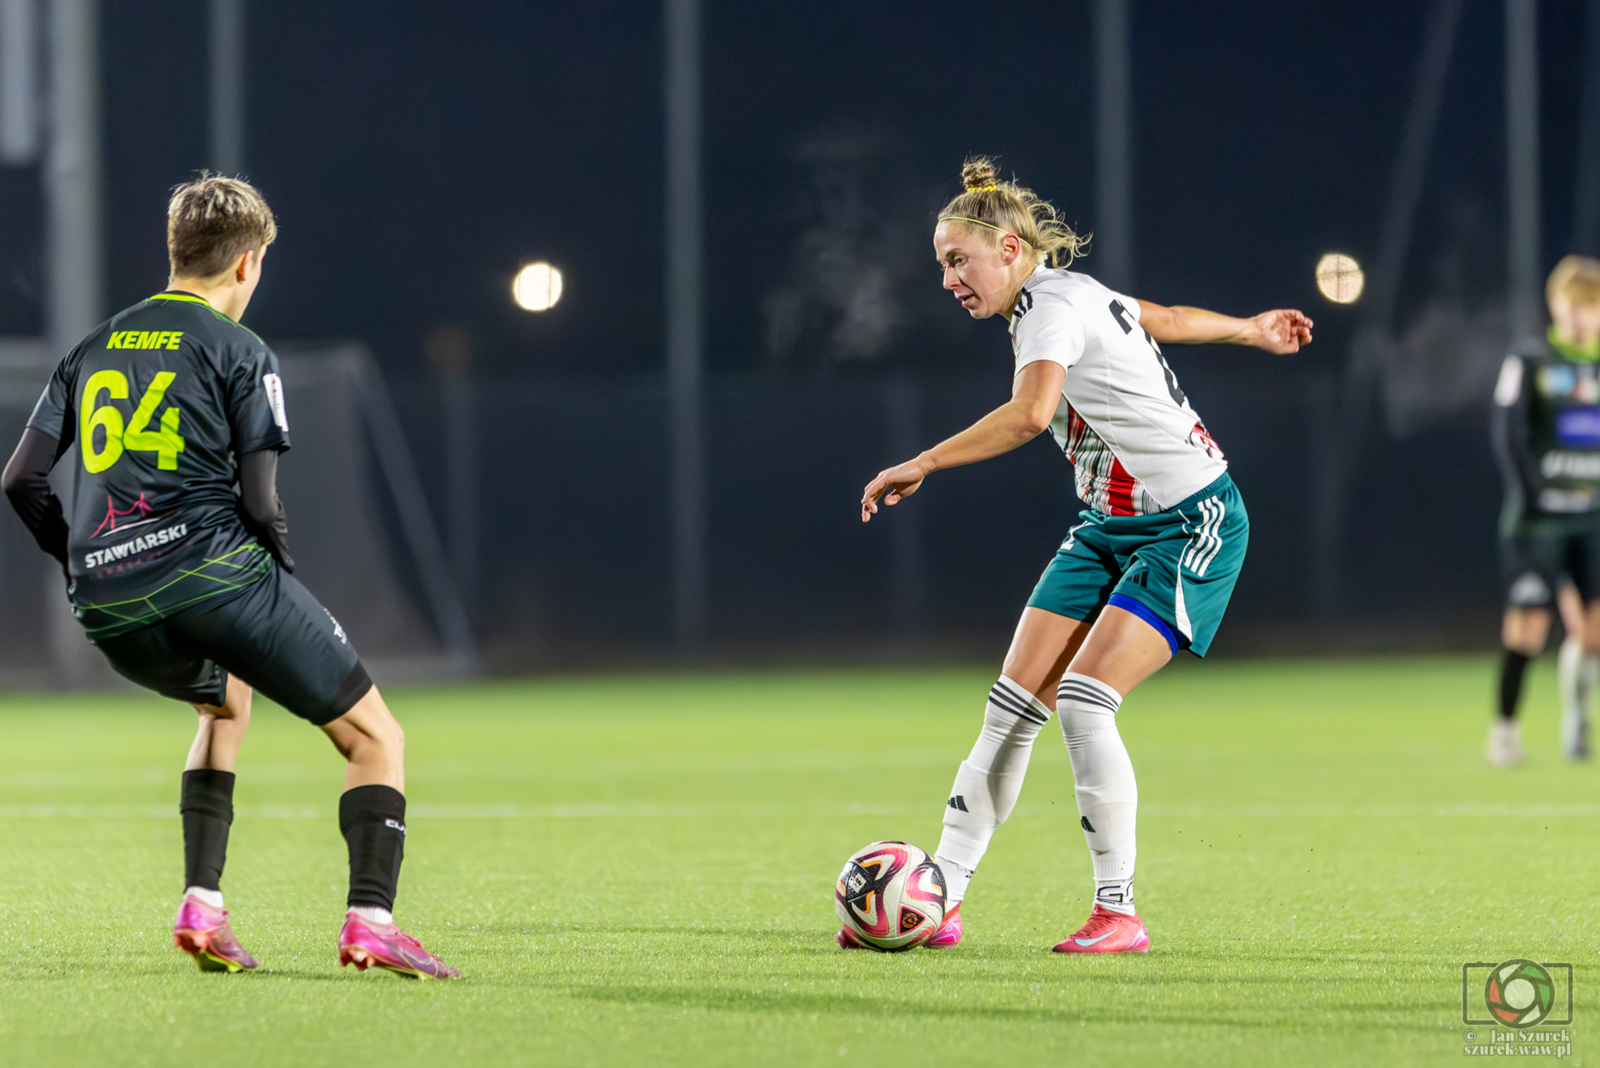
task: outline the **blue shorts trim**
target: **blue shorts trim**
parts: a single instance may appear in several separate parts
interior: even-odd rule
[[[1149,608],[1137,600],[1127,595],[1118,592],[1111,594],[1107,601],[1107,606],[1115,606],[1136,615],[1157,631],[1167,642],[1172,655],[1176,655],[1180,647],[1180,643],[1169,627]]]

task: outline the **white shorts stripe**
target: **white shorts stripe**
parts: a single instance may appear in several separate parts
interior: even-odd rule
[[[1210,563],[1220,551],[1222,544],[1219,530],[1225,515],[1225,507],[1219,498],[1213,497],[1198,503],[1197,507],[1203,517],[1201,524],[1192,532],[1190,544],[1181,556],[1181,563],[1199,577],[1203,577]]]

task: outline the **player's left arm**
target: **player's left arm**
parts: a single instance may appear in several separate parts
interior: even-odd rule
[[[1200,308],[1185,306],[1164,306],[1139,299],[1141,325],[1158,343],[1191,344],[1223,343],[1250,346],[1277,354],[1293,354],[1312,340],[1312,320],[1296,309],[1280,309],[1264,312],[1250,318],[1237,318]]]
[[[278,449],[268,448],[248,453],[238,458],[241,515],[248,529],[264,542],[285,571],[293,573],[295,565],[288,549],[288,527],[285,508],[276,491],[276,473],[279,454]]]

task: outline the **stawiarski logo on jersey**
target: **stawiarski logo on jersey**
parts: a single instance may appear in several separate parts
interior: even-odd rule
[[[333,625],[335,635],[343,644],[348,644],[348,640],[346,634],[336,618],[332,616],[331,612],[324,608],[324,612],[328,617]]]
[[[145,493],[141,492],[138,498],[127,509],[118,509],[112,496],[107,494],[107,512],[105,518],[90,536],[93,539],[109,536],[136,527],[160,521],[160,517],[154,515],[152,506],[147,502]]]
[[[94,569],[181,540],[187,535],[186,523],[180,523],[149,533],[109,547],[103,550],[97,550],[86,554],[85,559],[87,568]]]
[[[1561,1057],[1571,1054],[1570,1025],[1573,1019],[1573,965],[1566,962],[1538,962],[1525,958],[1515,958],[1499,962],[1469,962],[1462,966],[1462,1020],[1465,1025],[1463,1053],[1469,1056],[1539,1055]]]

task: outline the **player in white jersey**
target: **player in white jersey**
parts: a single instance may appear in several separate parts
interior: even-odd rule
[[[1016,361],[1012,399],[969,428],[909,461],[881,472],[863,491],[862,520],[912,495],[935,470],[982,461],[1012,450],[1049,427],[1074,467],[1077,494],[1087,505],[1038,583],[1018,626],[1001,675],[990,693],[980,737],[959,769],[947,803],[937,859],[946,875],[951,908],[929,947],[952,947],[962,939],[961,901],[994,832],[1015,806],[1036,734],[1048,718],[1053,697],[1073,769],[1080,821],[1091,855],[1096,891],[1090,921],[1054,949],[1067,953],[1146,951],[1150,942],[1133,904],[1137,787],[1131,763],[1114,721],[1124,696],[1184,648],[1203,657],[1221,619],[1245,553],[1249,520],[1223,457],[1162,357],[1160,343],[1233,343],[1289,354],[1311,340],[1311,321],[1297,310],[1275,310],[1242,320],[1195,308],[1159,306],[1114,292],[1088,276],[1054,266],[1078,253],[1080,239],[1033,192],[999,180],[989,159],[968,160],[962,175],[966,190],[941,211],[933,240],[947,288],[973,318],[1008,317]],[[843,929],[837,939],[848,949],[860,944]]]

